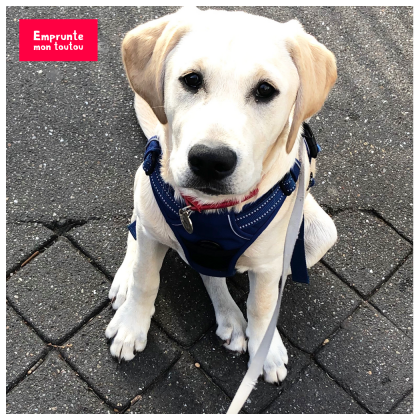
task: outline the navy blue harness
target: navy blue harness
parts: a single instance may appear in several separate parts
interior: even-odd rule
[[[194,228],[192,233],[188,233],[181,223],[180,212],[186,205],[183,199],[179,203],[174,197],[174,190],[170,185],[164,182],[160,174],[161,166],[160,162],[161,150],[158,139],[155,135],[147,143],[143,166],[145,173],[149,176],[152,189],[159,207],[166,221],[174,233],[183,250],[188,263],[197,271],[205,275],[217,277],[228,277],[234,275],[236,262],[244,252],[259,236],[267,227],[276,215],[287,197],[295,190],[300,171],[300,162],[296,159],[294,164],[288,173],[264,195],[254,202],[244,206],[241,212],[237,213],[223,209],[212,213],[192,212],[189,217]],[[293,280],[302,283],[309,283],[306,264],[304,244],[304,221],[302,221],[299,236],[294,249],[291,265]],[[309,158],[315,158],[320,149],[308,125],[304,123],[304,135]],[[136,240],[136,221],[127,226]],[[312,173],[309,188],[314,184]]]

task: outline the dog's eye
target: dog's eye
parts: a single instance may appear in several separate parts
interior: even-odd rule
[[[277,91],[276,90],[273,86],[266,82],[263,82],[257,86],[256,93],[257,100],[259,98],[264,99],[268,99],[272,97]]]
[[[192,73],[185,75],[183,78],[184,83],[189,87],[193,89],[199,89],[199,88],[202,84],[202,76],[199,74],[195,73]]]

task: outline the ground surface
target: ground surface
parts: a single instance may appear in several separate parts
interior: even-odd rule
[[[215,335],[215,320],[211,303],[198,275],[186,266],[173,252],[169,252],[163,265],[161,285],[146,350],[129,363],[120,364],[110,357],[104,331],[112,315],[107,295],[111,280],[123,258],[127,233],[125,227],[131,214],[133,177],[142,160],[145,139],[135,119],[131,94],[120,59],[120,43],[126,32],[137,25],[177,9],[162,7],[86,8],[80,7],[13,7],[7,9],[7,403],[7,413],[224,413],[246,370],[247,355],[235,356],[225,351]],[[242,410],[247,413],[412,413],[412,278],[412,8],[332,8],[234,7],[283,22],[297,17],[309,32],[334,52],[337,58],[339,79],[321,113],[310,123],[323,149],[318,162],[317,186],[312,192],[334,219],[340,236],[337,244],[310,272],[310,286],[288,283],[278,325],[290,354],[289,375],[280,388],[260,382]],[[18,62],[18,20],[27,18],[98,18],[99,62]],[[248,281],[245,275],[229,279],[230,292],[245,311]]]

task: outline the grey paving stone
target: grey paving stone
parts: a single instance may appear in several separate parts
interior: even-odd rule
[[[45,345],[39,337],[29,328],[9,305],[6,305],[6,389],[8,389],[27,373],[27,371],[46,353],[47,349]]]
[[[226,412],[229,406],[230,401],[223,392],[208,379],[203,373],[201,369],[197,368],[189,355],[184,354],[181,358],[150,391],[141,396],[140,400],[130,408],[130,412],[136,414],[222,414]]]
[[[139,9],[135,7],[49,7],[7,8],[7,86],[8,90],[7,135],[8,144],[7,163],[7,210],[10,220],[32,220],[52,222],[59,219],[76,220],[85,220],[92,217],[127,215],[132,205],[132,191],[135,172],[142,161],[145,139],[136,120],[133,107],[133,94],[127,81],[121,58],[120,46],[125,33],[140,24],[177,8],[148,7]],[[19,19],[70,19],[76,17],[80,19],[98,19],[98,39],[99,53],[97,62],[19,62]]]
[[[306,285],[294,282],[290,280],[286,283],[278,324],[280,329],[295,345],[311,354],[339,326],[341,321],[349,316],[361,301],[357,294],[321,264],[317,264],[309,270],[310,284]]]
[[[154,318],[170,337],[174,339],[183,346],[190,346],[200,338],[215,322],[214,309],[209,296],[205,288],[202,280],[199,274],[188,266],[179,256],[175,251],[169,250],[163,263],[161,271],[161,278],[159,290],[155,305],[156,309]],[[229,283],[230,292],[237,302],[244,294]]]
[[[410,244],[400,236],[391,228],[381,220],[371,214],[363,212],[343,211],[333,218],[338,232],[338,241],[335,245],[324,257],[324,261],[336,271],[350,285],[356,288],[364,297],[368,297],[378,285],[384,281],[408,255],[411,250]]]
[[[110,412],[109,408],[101,401],[77,375],[59,356],[55,351],[49,354],[44,362],[29,376],[9,393],[6,400],[6,413],[11,414],[81,414],[85,413],[100,414],[105,414]]]
[[[390,412],[393,414],[413,414],[413,392],[411,392],[408,396],[403,399],[397,406],[397,407]]]
[[[28,258],[37,250],[50,241],[56,235],[51,231],[40,224],[36,223],[21,224],[7,223],[6,226],[6,245],[7,249],[6,254],[6,276],[10,273]]]
[[[67,239],[59,238],[58,241],[20,270],[18,275],[12,277],[7,283],[7,297],[9,301],[23,317],[42,336],[45,341],[55,344],[59,343],[76,330],[96,311],[106,303],[109,284],[105,276],[95,269],[79,252],[74,249]]]
[[[129,218],[109,219],[105,217],[100,220],[91,221],[80,227],[72,229],[67,235],[71,240],[76,242],[78,246],[98,264],[109,276],[114,277],[125,256],[127,244],[127,238],[128,230],[126,226],[129,224]]]
[[[213,380],[218,386],[222,388],[230,398],[233,398],[247,370],[247,365],[249,358],[248,354],[238,355],[232,353],[225,349],[215,333],[215,329],[213,329],[200,340],[191,350],[194,357],[195,361],[199,362],[202,368]],[[286,339],[283,341],[288,351],[289,360],[288,365],[288,374],[286,378],[280,386],[269,384],[260,379],[256,386],[248,398],[243,408],[244,411],[250,413],[258,413],[263,409],[281,393],[285,389],[289,386],[299,373],[310,361],[309,356],[289,344]]]
[[[412,388],[412,367],[413,359],[411,340],[407,337],[371,306],[365,303],[352,317],[342,323],[342,327],[328,344],[324,346],[316,356],[316,360],[326,369],[328,373],[360,402],[373,413],[384,413],[391,409],[396,402]]]
[[[318,367],[312,364],[302,372],[299,378],[289,389],[283,392],[265,412],[268,414],[361,414],[366,413],[349,394],[348,394]]]
[[[330,109],[328,105],[322,111],[310,124],[320,145],[323,149],[317,160],[316,186],[312,190],[313,195],[320,204],[328,209],[341,210],[348,208],[355,208],[369,210],[373,209],[403,235],[412,240],[413,236],[413,207],[412,185],[413,181],[412,166],[412,133],[411,110],[400,103],[402,111],[398,112],[388,110],[382,114],[360,111],[355,116],[352,110]],[[391,112],[398,115],[392,123],[396,127],[390,127],[389,123],[382,123],[391,116]],[[402,120],[407,120],[405,124],[411,126],[404,128],[398,127],[400,116]],[[398,168],[406,168],[401,173]],[[354,122],[351,118],[358,118]],[[406,111],[410,116],[404,115]]]
[[[109,307],[91,321],[73,337],[67,343],[68,347],[61,350],[64,357],[94,390],[103,399],[114,407],[120,410],[127,407],[131,400],[157,379],[159,375],[170,367],[180,355],[180,352],[168,338],[152,323],[148,336],[148,342],[145,350],[137,355],[133,360],[119,364],[117,360],[112,357],[109,351],[109,344],[105,336],[105,330],[113,315],[113,311]]]
[[[411,256],[403,265],[372,297],[371,302],[389,319],[405,332],[408,336],[413,337],[413,257]]]

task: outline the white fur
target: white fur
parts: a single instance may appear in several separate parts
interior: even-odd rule
[[[258,184],[259,190],[258,198],[282,178],[292,165],[297,154],[297,141],[289,154],[285,152],[288,124],[292,120],[294,103],[299,85],[299,75],[287,51],[284,40],[290,27],[262,18],[241,13],[236,15],[212,11],[195,22],[189,32],[167,57],[164,81],[166,124],[161,125],[144,99],[135,94],[135,111],[146,137],[158,134],[167,160],[165,178],[174,187],[177,194],[181,191],[204,202],[212,202],[244,196]],[[117,312],[106,330],[106,337],[114,338],[111,348],[112,355],[127,360],[133,359],[135,351],[144,350],[159,284],[159,272],[167,248],[173,248],[185,259],[182,249],[164,219],[154,198],[148,178],[140,167],[135,180],[133,220],[137,220],[137,242],[128,233],[127,254],[115,277],[109,295]],[[250,292],[247,304],[248,324],[228,291],[225,280],[202,276],[204,283],[213,303],[218,327],[216,332],[230,350],[244,352],[248,348],[251,360],[257,350],[273,312],[277,298],[286,230],[295,198],[293,193],[286,201],[270,225],[239,259],[236,267],[239,272],[249,271]],[[212,143],[227,145],[238,153],[238,165],[231,179],[232,194],[228,197],[209,196],[196,190],[178,188],[189,172],[187,159],[188,151],[193,145],[210,139]],[[331,219],[308,192],[304,205],[306,258],[309,267],[316,263],[336,241],[336,229]],[[277,330],[263,369],[264,380],[272,383],[282,381],[286,375],[287,353]],[[255,73],[259,71],[268,75],[281,92],[275,103],[262,108],[252,101],[245,101],[245,95],[256,81]],[[201,93],[191,98],[178,81],[181,74],[198,66],[206,76],[206,94]],[[218,31],[222,25],[228,25],[230,30]],[[258,51],[257,55],[249,54],[249,50]],[[239,212],[243,203],[233,209]],[[310,171],[315,172],[314,161]],[[264,38],[256,36],[260,31]]]

